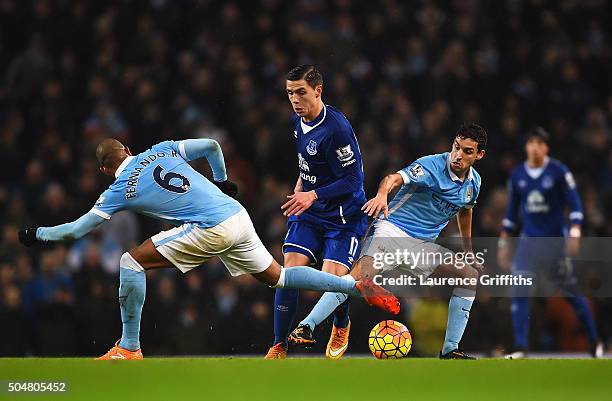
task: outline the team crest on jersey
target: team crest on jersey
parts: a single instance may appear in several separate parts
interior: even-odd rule
[[[312,156],[316,155],[317,151],[317,144],[314,140],[310,140],[306,148],[308,154]]]
[[[466,191],[466,197],[465,202],[468,203],[471,201],[472,197],[472,187],[470,186],[469,185]]]
[[[418,164],[413,165],[415,166],[410,167],[409,172],[410,176],[415,179],[416,179],[419,177],[425,176],[425,172],[422,166]]]
[[[351,149],[350,143],[349,145],[336,149],[337,156],[339,161],[344,162],[345,162],[349,160],[354,156],[354,152]]]
[[[542,187],[545,189],[549,189],[553,187],[554,183],[553,179],[549,176],[548,175],[544,177],[543,178],[542,183]]]
[[[102,194],[97,200],[95,203],[95,206],[102,206],[104,201],[104,197]]]

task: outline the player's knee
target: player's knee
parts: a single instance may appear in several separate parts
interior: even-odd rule
[[[308,256],[295,252],[289,252],[284,255],[284,267],[287,268],[299,266],[308,266],[310,263],[310,259]]]
[[[469,279],[475,279],[477,280],[479,276],[478,270],[471,266],[468,265],[459,270],[460,274],[461,277]]]
[[[126,253],[123,253],[120,259],[120,267],[125,268],[126,268],[139,272],[144,272],[145,270],[140,264],[129,252],[124,252]]]

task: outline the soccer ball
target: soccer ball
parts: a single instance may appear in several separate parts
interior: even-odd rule
[[[378,359],[396,359],[406,357],[412,346],[412,339],[410,333],[404,324],[391,320],[385,320],[375,325],[372,329],[369,335],[369,348],[373,355]]]

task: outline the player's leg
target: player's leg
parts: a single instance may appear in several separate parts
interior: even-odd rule
[[[285,269],[297,266],[306,266],[316,263],[316,255],[320,252],[322,243],[320,234],[318,229],[306,223],[298,221],[293,221],[288,223],[288,232],[283,247]],[[274,307],[274,340],[272,350],[279,345],[287,349],[288,345],[287,339],[296,314],[299,298],[299,290],[290,288],[277,288],[275,292]]]
[[[334,275],[304,266],[282,268],[272,257],[259,238],[246,211],[237,214],[236,219],[230,219],[220,225],[224,231],[218,234],[232,238],[232,243],[222,252],[218,253],[219,257],[232,275],[236,276],[247,273],[270,286],[277,288],[286,288],[295,289],[300,288],[324,292],[342,292],[357,296],[363,296],[368,301],[395,314],[399,313],[399,303],[395,297],[383,289],[372,286],[364,286],[352,281],[345,280]],[[273,346],[268,353],[270,358],[284,358],[286,350],[282,342]]]
[[[440,358],[445,359],[475,359],[462,352],[459,348],[459,344],[462,338],[469,319],[470,312],[475,296],[479,274],[476,269],[468,265],[461,265],[443,264],[434,269],[432,276],[439,277],[459,278],[466,280],[464,284],[455,288],[449,301],[447,326],[443,346],[440,354]],[[436,252],[444,251],[448,251],[441,247]]]
[[[506,359],[520,359],[526,357],[528,346],[528,342],[530,323],[530,306],[529,289],[517,286],[512,289],[513,293],[513,297],[511,303],[511,318],[513,330],[514,342],[514,348],[511,353],[506,355]],[[526,277],[533,276],[535,270],[540,263],[534,261],[536,256],[525,246],[526,242],[521,241],[518,248],[512,264],[512,274]]]
[[[120,271],[119,300],[122,323],[122,337],[111,350],[98,359],[102,360],[117,359],[142,359],[142,354],[140,350],[140,325],[142,309],[146,294],[146,283],[145,270],[164,267],[171,267],[171,263],[157,251],[151,239],[147,239],[143,244],[123,254],[120,260]]]
[[[349,273],[355,258],[359,253],[360,239],[357,234],[349,232],[340,232],[335,230],[326,233],[323,253],[324,261],[322,270],[338,276],[342,276],[346,280],[353,281],[352,277]],[[331,302],[335,304],[329,307],[336,306],[333,311],[333,322],[330,337],[326,349],[326,357],[333,359],[340,359],[348,348],[350,331],[349,304],[350,306],[349,295],[340,293],[326,293],[322,295],[320,302],[325,303]],[[315,317],[315,319],[320,321],[320,317]],[[316,307],[312,312],[317,313]]]
[[[577,280],[574,271],[572,261],[568,258],[563,258],[559,263],[558,277],[561,281],[561,288],[564,294],[566,294],[565,299],[572,307],[577,318],[581,323],[587,335],[590,347],[590,352],[593,357],[601,357],[603,353],[603,345],[598,336],[596,327],[592,312],[587,299],[581,292],[577,284]]]
[[[293,324],[297,311],[299,300],[299,289],[289,288],[276,288],[274,302],[274,333],[273,348],[281,346],[288,349],[288,337],[289,331]],[[310,264],[310,259],[308,256],[294,252],[289,252],[284,254],[284,263],[287,268],[299,266],[306,266]]]
[[[350,331],[349,305],[350,301],[348,294],[326,292],[321,297],[320,302],[325,302],[325,298],[331,298],[331,302],[337,302],[338,304],[334,309],[332,314],[333,318],[332,328],[326,350],[326,357],[332,359],[337,359],[341,358],[348,348]],[[322,270],[343,278],[354,283],[354,278],[350,275],[350,269],[344,264],[325,259]]]
[[[290,338],[293,342],[300,343],[313,343],[312,331],[344,302],[348,302],[346,294],[338,293],[325,293],[317,303],[309,314],[302,320],[298,326],[292,333]],[[363,253],[359,260],[353,264],[350,274],[342,277],[346,280],[359,280],[363,277],[371,280],[377,272],[373,265],[373,257],[369,255],[367,251],[377,249],[371,246],[374,240],[376,229],[376,224],[370,235],[366,240]],[[331,247],[327,249],[328,254],[324,257],[337,260],[346,257],[346,261],[344,266],[350,262],[354,256],[360,254],[360,244],[349,236],[348,240],[341,243],[337,242],[335,243],[330,241],[329,244],[338,246],[345,251],[343,256],[342,252],[335,252]]]
[[[350,275],[350,271],[355,259],[359,255],[360,249],[360,239],[358,235],[350,232],[342,232],[338,233],[335,231],[326,233],[326,238],[323,251],[324,262],[322,268],[322,270],[338,276],[347,276],[348,279],[353,279]],[[333,311],[333,326],[336,328],[346,328],[349,324],[349,303],[347,298]]]

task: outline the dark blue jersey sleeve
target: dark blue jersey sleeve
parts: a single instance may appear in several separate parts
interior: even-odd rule
[[[571,224],[581,225],[583,221],[583,210],[580,198],[573,175],[565,165],[562,169],[564,175],[563,180],[563,186],[565,195],[565,199],[568,206],[569,206],[570,212],[569,216]]]
[[[352,193],[361,189],[363,184],[360,159],[361,157],[354,133],[349,125],[338,124],[327,146],[326,153],[326,160],[337,179],[325,186],[316,189],[317,197],[321,199],[328,199],[338,197]]]
[[[505,217],[502,223],[502,229],[507,232],[511,233],[517,228],[518,224],[518,214],[520,203],[519,195],[515,187],[515,185],[512,175],[509,180],[507,185],[508,191],[508,204],[506,210]]]

